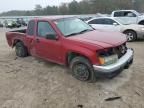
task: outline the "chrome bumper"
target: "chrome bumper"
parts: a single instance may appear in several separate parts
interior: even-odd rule
[[[119,59],[116,63],[106,66],[101,66],[93,65],[94,70],[100,72],[105,73],[109,73],[114,72],[125,67],[125,66],[130,64],[130,63],[133,59],[134,52],[133,49],[128,49],[126,54]]]

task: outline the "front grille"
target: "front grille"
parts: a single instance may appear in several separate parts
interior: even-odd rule
[[[126,43],[123,44],[113,48],[106,49],[105,51],[103,50],[102,50],[98,52],[99,56],[103,57],[107,57],[112,55],[117,54],[118,58],[121,58],[127,51]]]
[[[114,53],[115,53],[119,56],[117,57],[120,58],[125,54],[127,50],[126,43],[125,43],[121,45],[116,47],[113,49]]]

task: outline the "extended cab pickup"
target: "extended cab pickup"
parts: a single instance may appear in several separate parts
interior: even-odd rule
[[[60,64],[64,65],[69,66],[74,77],[82,81],[88,81],[90,82],[95,81],[95,77],[113,77],[117,75],[122,70],[129,67],[133,60],[133,50],[126,47],[126,36],[123,34],[115,32],[104,32],[95,30],[87,24],[79,19],[75,18],[55,18],[53,19],[34,19],[29,22],[27,30],[23,30],[7,32],[6,36],[9,46],[15,47],[16,55],[20,57],[25,57],[30,55],[50,61]]]
[[[144,15],[143,15],[138,12],[134,10],[117,10],[112,12],[111,17],[119,18],[120,19],[128,23],[129,22],[131,24],[137,24],[144,25]]]

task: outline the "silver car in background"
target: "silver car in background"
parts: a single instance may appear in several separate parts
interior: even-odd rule
[[[94,18],[87,21],[86,22],[94,28],[99,30],[110,31],[116,31],[121,32],[125,34],[126,34],[128,41],[135,41],[137,39],[144,39],[144,25],[132,24],[128,21],[130,20],[126,21],[125,19],[125,21],[111,17],[100,17],[98,18]]]

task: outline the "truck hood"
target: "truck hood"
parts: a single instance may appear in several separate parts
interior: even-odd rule
[[[117,32],[105,32],[101,30],[96,30],[88,32],[82,34],[76,35],[69,37],[67,37],[71,40],[77,41],[81,42],[85,44],[87,43],[88,44],[94,45],[98,45],[98,46],[106,48],[107,47],[112,47],[117,46],[123,44],[127,40],[125,35],[121,33]]]

